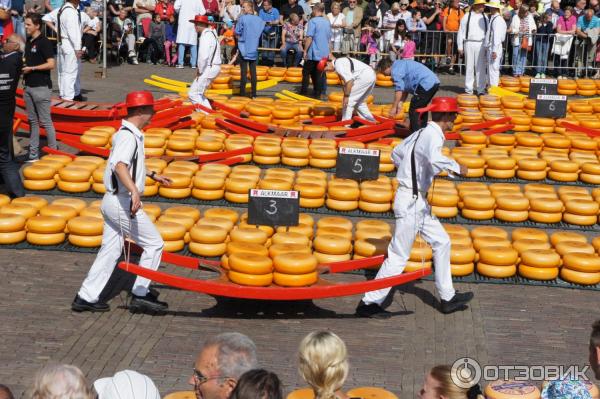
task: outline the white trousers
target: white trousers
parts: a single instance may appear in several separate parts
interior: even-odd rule
[[[413,198],[411,190],[401,188],[397,191],[394,203],[394,211],[396,219],[395,233],[388,248],[388,256],[380,268],[376,277],[378,279],[394,276],[402,273],[408,260],[417,232],[433,249],[433,260],[435,267],[435,285],[441,300],[450,300],[455,294],[452,281],[450,262],[450,254],[451,246],[450,239],[442,225],[436,217],[431,215],[431,210],[429,204],[420,194],[416,201]],[[381,305],[390,291],[391,287],[368,292],[364,295],[363,300],[366,304],[375,303]]]
[[[369,109],[366,101],[368,96],[371,94],[375,86],[375,76],[374,72],[365,72],[365,78],[356,79],[353,84],[351,92],[349,97],[347,106],[342,113],[342,120],[351,120],[354,110],[356,110],[357,114],[364,119],[371,121],[376,121]]]
[[[214,65],[212,66],[207,66],[201,74],[194,79],[188,91],[188,96],[190,100],[193,104],[199,104],[210,109],[211,109],[210,103],[206,97],[205,92],[219,73],[221,68],[220,65]]]
[[[488,75],[489,83],[490,87],[495,86],[499,86],[500,67],[502,60],[503,54],[503,50],[502,46],[498,46],[494,48],[493,47],[489,48],[487,53],[488,65]],[[495,52],[497,56],[495,60],[492,60],[492,52]]]
[[[108,193],[103,196],[101,208],[104,219],[104,226],[102,244],[95,260],[82,284],[78,294],[83,300],[94,303],[98,301],[100,295],[111,275],[124,248],[124,236],[127,236],[144,249],[140,259],[140,266],[153,270],[157,270],[160,264],[164,243],[159,232],[143,210],[139,210],[133,219],[129,215],[130,199],[129,195],[115,195]],[[139,296],[146,296],[151,281],[138,275],[133,285],[132,294]]]
[[[476,84],[475,88],[478,93],[482,93],[485,91],[486,83],[486,67],[485,50],[482,46],[482,42],[477,42],[467,41],[464,45],[464,55],[466,67],[465,78],[465,91],[469,94],[473,94],[474,88],[474,84]]]
[[[65,45],[58,45],[58,74],[59,94],[61,99],[68,100],[72,100],[76,95],[80,94],[80,74],[81,64],[79,58],[78,60],[73,49]]]

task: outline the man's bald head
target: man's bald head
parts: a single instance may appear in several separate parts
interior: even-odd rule
[[[14,397],[11,391],[7,386],[0,384],[0,399],[14,399]]]

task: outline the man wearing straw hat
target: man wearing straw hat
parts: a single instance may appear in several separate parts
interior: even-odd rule
[[[189,88],[188,97],[193,104],[199,104],[210,109],[210,104],[204,93],[219,73],[221,68],[221,51],[218,36],[215,30],[211,25],[207,15],[196,15],[194,19],[189,21],[194,23],[196,30],[200,35],[197,60],[197,70],[196,77]]]
[[[468,94],[474,94],[474,84],[476,84],[475,93],[479,95],[485,93],[486,83],[486,66],[485,51],[482,51],[482,45],[490,24],[483,12],[486,2],[485,0],[475,0],[470,11],[461,18],[460,24],[457,36],[457,45],[459,54],[464,56],[464,60],[466,68],[465,75],[465,92]]]
[[[168,186],[171,182],[169,178],[158,175],[153,171],[147,174],[145,166],[144,146],[142,128],[148,124],[154,114],[154,99],[151,92],[145,91],[128,93],[124,105],[127,109],[127,115],[117,133],[112,137],[112,146],[104,174],[104,184],[107,189],[102,201],[101,209],[104,221],[102,244],[96,258],[71,306],[73,311],[105,312],[110,310],[109,305],[100,301],[100,295],[108,281],[122,253],[125,252],[125,260],[129,263],[130,243],[125,241],[126,236],[144,249],[140,259],[140,266],[152,270],[157,270],[160,264],[164,243],[159,232],[142,208],[141,196],[144,190],[146,177]],[[137,276],[132,289],[132,297],[129,307],[131,312],[157,313],[165,311],[168,307],[167,303],[157,300],[158,293],[149,291],[150,280]]]
[[[464,309],[473,296],[472,292],[458,293],[453,288],[450,263],[450,239],[441,223],[432,213],[426,196],[435,176],[445,170],[449,172],[464,175],[468,172],[466,167],[443,155],[441,151],[444,141],[444,131],[452,129],[454,120],[459,109],[455,98],[445,97],[438,97],[428,106],[417,111],[421,112],[432,111],[432,119],[425,127],[414,132],[400,144],[393,149],[392,159],[397,169],[397,179],[399,183],[393,206],[396,222],[394,235],[388,247],[388,256],[379,269],[376,279],[381,279],[401,274],[409,258],[417,233],[432,247],[435,266],[435,285],[441,300],[440,311],[445,314]],[[356,315],[360,317],[379,318],[389,318],[392,314],[381,307],[390,291],[390,287],[366,293],[356,309]]]
[[[498,2],[493,1],[485,5],[490,11],[489,16],[490,22],[488,31],[486,34],[484,42],[484,47],[487,54],[488,74],[488,82],[490,87],[499,85],[500,69],[503,53],[503,45],[506,35],[506,24],[499,12],[503,6]]]

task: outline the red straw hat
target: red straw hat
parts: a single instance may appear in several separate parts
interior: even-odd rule
[[[148,91],[136,91],[127,94],[126,99],[124,104],[127,108],[131,108],[145,106],[153,106],[155,102],[152,93]]]
[[[329,57],[323,57],[319,62],[317,65],[317,69],[319,72],[323,72],[326,68]]]
[[[423,108],[417,109],[417,112],[421,113],[426,112],[437,112],[454,113],[458,113],[459,109],[457,103],[456,98],[450,97],[438,97],[433,99],[431,103],[427,106]]]
[[[210,22],[208,16],[204,15],[197,15],[191,20],[188,21],[195,24],[197,23],[210,24]]]

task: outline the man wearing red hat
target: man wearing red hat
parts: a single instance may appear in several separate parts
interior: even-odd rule
[[[197,15],[194,19],[189,21],[194,23],[196,31],[200,34],[197,61],[197,70],[196,77],[189,88],[188,97],[193,104],[198,104],[211,109],[210,103],[204,94],[219,73],[221,68],[221,51],[218,36],[215,30],[210,24],[208,17],[205,15]]]
[[[430,206],[427,201],[427,193],[435,178],[442,171],[465,175],[468,169],[442,154],[445,130],[451,130],[455,117],[459,110],[455,98],[435,98],[431,105],[418,111],[420,112],[432,111],[432,120],[423,128],[413,133],[393,150],[392,159],[397,169],[398,188],[394,199],[394,211],[396,219],[395,233],[388,248],[388,255],[378,272],[376,278],[381,279],[401,274],[406,266],[416,235],[419,234],[432,248],[435,267],[435,285],[441,300],[440,311],[445,314],[464,309],[473,296],[472,292],[458,293],[453,288],[450,264],[450,252],[451,246],[449,237],[439,220],[432,214]],[[356,310],[357,316],[375,318],[387,318],[392,315],[381,306],[389,293],[390,287],[366,293]]]
[[[146,176],[168,187],[171,181],[166,177],[158,175],[153,171],[147,173],[145,167],[143,134],[141,129],[148,124],[154,113],[154,100],[152,94],[146,91],[128,93],[124,106],[127,108],[127,117],[123,120],[121,128],[112,138],[112,147],[104,174],[104,184],[107,189],[102,201],[101,210],[104,217],[104,223],[102,245],[92,266],[71,306],[73,311],[104,312],[110,310],[109,305],[100,300],[100,295],[108,281],[124,249],[127,261],[130,250],[125,242],[125,236],[143,248],[143,252],[140,259],[140,266],[154,270],[158,269],[164,244],[161,236],[142,208],[141,196],[144,191]],[[147,312],[152,313],[165,311],[168,307],[167,303],[159,301],[157,292],[149,290],[150,280],[137,276],[132,289],[132,297],[129,307],[131,312]]]

